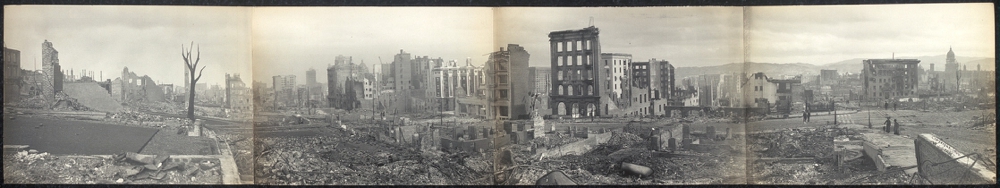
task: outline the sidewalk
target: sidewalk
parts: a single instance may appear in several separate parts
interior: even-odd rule
[[[836,111],[836,115],[853,114],[860,113],[858,112],[860,111],[853,110],[840,110]],[[811,113],[812,117],[825,116],[832,116],[835,114],[832,112],[828,112],[830,113],[824,112],[815,112]],[[794,113],[796,114],[791,114],[787,117],[792,118],[800,118],[804,115],[801,113]],[[864,112],[865,111],[861,111],[860,112]]]

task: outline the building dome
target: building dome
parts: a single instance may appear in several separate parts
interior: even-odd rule
[[[951,47],[949,47],[949,51],[946,56],[947,63],[951,63],[956,61],[955,59],[955,55]]]

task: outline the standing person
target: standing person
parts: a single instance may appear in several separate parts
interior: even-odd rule
[[[896,111],[897,107],[897,104],[899,103],[894,102],[893,105],[893,111]]]
[[[807,121],[807,112],[804,111],[803,114],[802,118],[803,120],[804,125]]]
[[[888,101],[884,102],[884,110],[888,110],[888,102],[886,102]]]
[[[900,135],[899,128],[900,128],[900,124],[898,123],[898,119],[894,119],[894,134],[896,135]]]
[[[805,116],[806,120],[806,122],[810,122],[811,114],[812,113],[807,111]]]
[[[889,133],[889,127],[892,126],[892,121],[890,121],[889,117],[885,117],[885,127],[881,129],[887,133]]]

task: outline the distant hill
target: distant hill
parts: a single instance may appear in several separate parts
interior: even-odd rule
[[[839,71],[837,72],[847,72],[856,73],[861,72],[861,64],[864,59],[872,59],[870,58],[856,58],[847,60],[821,65],[819,66],[823,69],[834,69]],[[995,70],[995,58],[972,57],[956,56],[956,60],[962,65],[967,65],[970,70],[975,70],[975,66],[978,64],[982,64],[983,70]],[[929,71],[931,63],[935,64],[935,70],[939,71],[944,70],[944,66],[946,59],[946,55],[942,54],[943,55],[911,57],[897,57],[897,59],[916,59],[920,60],[919,66]]]
[[[687,77],[708,74],[718,74],[737,73],[744,72],[745,66],[750,69],[746,69],[746,73],[763,72],[768,75],[797,75],[801,74],[808,75],[818,75],[820,70],[827,69],[838,70],[839,73],[857,73],[861,72],[862,68],[861,64],[864,59],[874,59],[872,58],[855,58],[826,64],[817,65],[802,63],[757,63],[753,62],[743,63],[732,63],[714,66],[688,67],[677,67],[675,71],[677,80]],[[977,65],[981,66],[983,70],[995,70],[995,58],[972,57],[956,56],[956,60],[962,65],[967,66],[968,70],[975,70]],[[946,60],[946,55],[937,55],[935,56],[903,57],[897,57],[897,59],[917,59],[921,61],[920,66],[925,69],[929,69],[931,63],[935,64],[935,70],[942,71]]]
[[[801,63],[782,64],[772,63],[761,63],[750,62],[746,63],[732,63],[715,66],[693,67],[679,67],[675,69],[676,78],[679,79],[686,77],[708,74],[736,74],[744,71],[748,73],[763,72],[768,75],[788,75],[811,74],[818,74],[820,70],[816,65]],[[746,65],[746,71],[744,69]]]

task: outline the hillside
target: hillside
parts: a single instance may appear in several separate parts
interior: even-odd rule
[[[854,58],[846,60],[821,65],[817,65],[802,63],[787,63],[783,64],[775,63],[732,63],[714,66],[688,67],[677,67],[675,71],[677,79],[706,74],[712,74],[739,73],[744,71],[744,66],[749,65],[746,73],[763,72],[768,75],[797,75],[801,74],[810,75],[817,75],[823,69],[831,69],[836,70],[840,73],[848,72],[853,73],[861,72],[863,60],[872,58]],[[995,58],[972,57],[956,56],[956,60],[962,65],[968,66],[968,70],[975,70],[977,65],[981,66],[983,70],[995,70]],[[944,69],[945,55],[937,55],[935,56],[903,57],[897,57],[897,59],[917,59],[921,61],[920,66],[925,69],[929,69],[931,63],[935,64],[935,70],[940,71]]]

